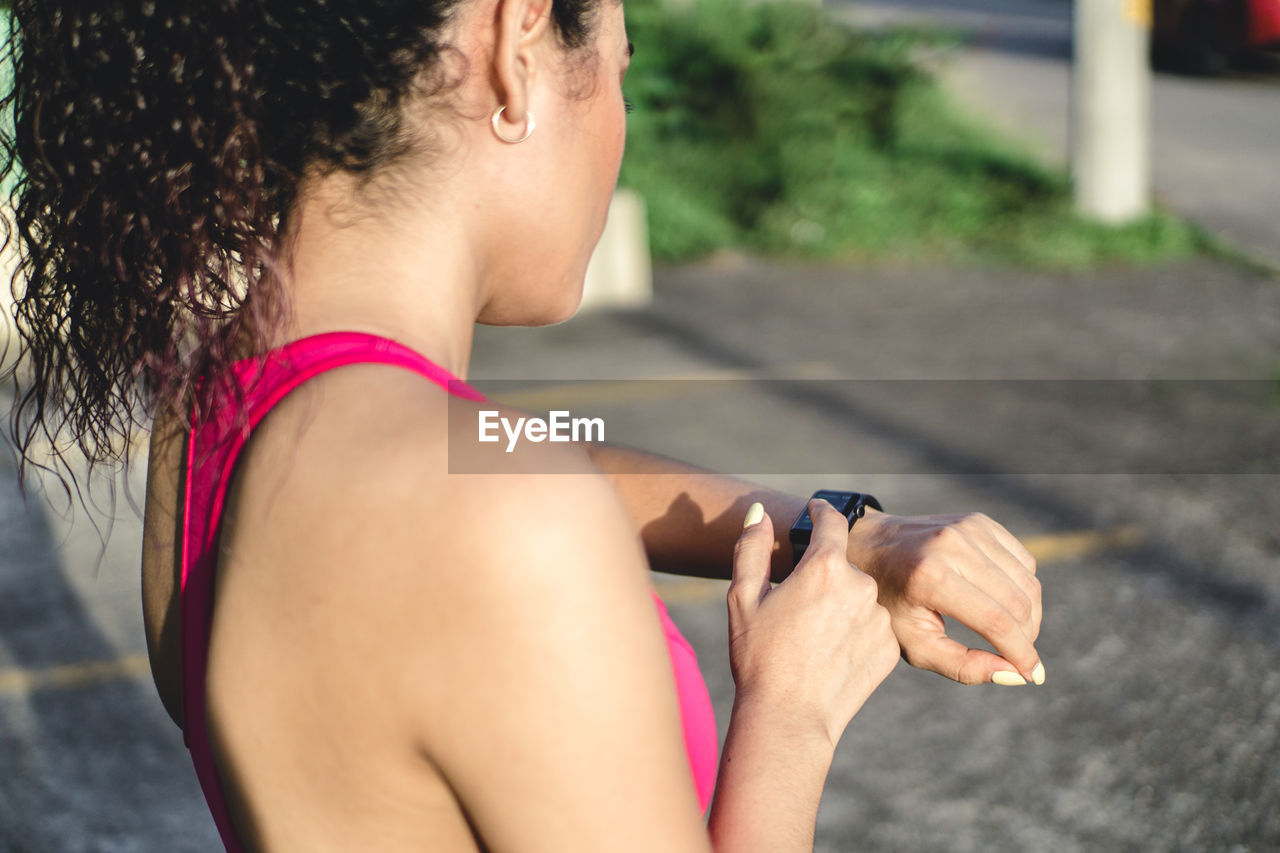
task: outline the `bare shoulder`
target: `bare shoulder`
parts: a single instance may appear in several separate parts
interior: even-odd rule
[[[275,502],[279,509],[307,519],[307,526],[342,531],[325,545],[326,562],[341,564],[355,559],[378,567],[372,571],[397,573],[380,579],[390,586],[429,584],[434,595],[533,594],[536,587],[572,597],[572,580],[622,580],[628,595],[647,590],[646,566],[638,536],[611,483],[594,468],[586,454],[568,444],[525,443],[510,452],[500,449],[481,466],[468,465],[459,447],[474,438],[475,425],[494,415],[515,421],[524,415],[490,403],[460,399],[410,373],[375,367],[363,376],[353,372],[320,390],[321,401],[304,399],[264,446],[269,455],[296,453],[296,460],[281,473],[291,500]],[[343,406],[328,406],[326,398],[341,394]]]
[[[285,418],[265,447],[291,448],[297,458],[274,491],[248,481],[239,504],[240,533],[257,532],[256,560],[273,571],[239,574],[254,590],[226,593],[245,602],[290,601],[269,623],[283,640],[326,662],[317,677],[341,685],[351,702],[404,733],[407,751],[427,759],[491,847],[516,850],[630,845],[634,849],[706,849],[684,745],[671,668],[637,533],[612,486],[578,449],[544,444],[510,453],[503,469],[476,475],[449,470],[449,408],[473,414],[439,393],[432,399],[402,399],[377,417],[347,407],[333,413],[320,406],[307,416],[306,430]],[[372,408],[410,388],[372,373],[325,386],[324,395],[350,390],[349,403],[368,393]],[[258,578],[272,573],[292,576],[284,586],[266,589]],[[264,643],[258,642],[251,653],[262,661]],[[283,520],[274,534],[264,523]],[[287,541],[269,541],[286,529]]]
[[[647,567],[636,531],[610,482],[596,471],[585,454],[567,445],[530,445],[502,455],[502,466],[481,474],[459,473],[451,463],[450,446],[458,418],[470,424],[476,412],[493,406],[459,399],[408,371],[361,365],[327,374],[283,402],[256,433],[240,466],[229,502],[228,530],[224,531],[220,598],[247,603],[290,600],[297,616],[356,633],[361,625],[378,624],[378,643],[398,644],[397,629],[419,637],[424,624],[450,630],[465,616],[486,620],[501,607],[572,608],[612,606],[625,599],[651,619]],[[313,590],[307,606],[334,612],[302,614],[295,590]],[[488,638],[522,627],[507,618]]]
[[[439,527],[470,529],[501,513],[512,526],[538,517],[537,534],[553,535],[557,520],[569,521],[572,507],[590,527],[588,513],[612,522],[610,538],[627,524],[615,491],[582,451],[563,443],[524,443],[513,449],[484,446],[484,459],[475,461],[477,426],[501,420],[518,422],[527,416],[494,403],[463,399],[409,371],[380,365],[353,365],[316,378],[280,404],[251,442],[249,467],[262,469],[259,486],[272,478],[296,500],[305,501],[308,519],[339,516],[343,523],[386,532],[394,542],[395,522],[413,517],[417,522],[406,530],[418,536]]]

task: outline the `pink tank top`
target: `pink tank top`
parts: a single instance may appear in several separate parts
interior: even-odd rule
[[[218,415],[208,422],[193,421],[186,459],[181,560],[181,684],[184,738],[212,815],[227,851],[240,851],[212,753],[206,717],[206,671],[213,608],[219,526],[233,469],[251,431],[275,404],[306,380],[332,368],[354,363],[380,363],[410,369],[464,399],[483,400],[481,393],[417,353],[389,339],[353,332],[334,332],[302,339],[271,352],[266,358],[245,360],[234,365],[234,379],[243,390],[242,407],[229,392],[210,409]],[[717,764],[717,732],[711,703],[693,650],[669,618],[665,607],[655,594],[654,598],[665,634],[681,711],[686,748],[701,808],[705,811],[713,790]],[[247,426],[239,426],[241,411],[247,411]]]

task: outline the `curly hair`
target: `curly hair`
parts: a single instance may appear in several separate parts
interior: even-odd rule
[[[284,229],[304,176],[344,171],[367,180],[411,150],[415,142],[402,108],[412,99],[444,90],[438,60],[447,48],[441,33],[460,0],[13,0],[10,31],[0,55],[12,67],[14,87],[0,99],[0,180],[12,183],[5,246],[17,235],[18,262],[12,281],[20,356],[5,372],[16,384],[9,432],[25,466],[43,439],[61,462],[63,449],[77,445],[91,463],[124,462],[137,428],[161,410],[181,418],[205,405],[199,377],[221,376],[240,352],[261,352],[288,308],[273,287]],[[582,48],[591,34],[596,0],[554,0],[551,19],[565,49]]]

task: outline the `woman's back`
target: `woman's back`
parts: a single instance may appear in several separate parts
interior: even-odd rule
[[[400,708],[396,708],[379,662],[402,658],[381,608],[387,587],[369,575],[377,567],[354,559],[344,567],[333,560],[340,544],[356,549],[374,531],[353,529],[352,500],[367,500],[386,480],[376,468],[393,451],[398,415],[412,408],[423,416],[411,427],[424,461],[443,460],[443,433],[433,436],[432,424],[443,424],[444,394],[418,376],[388,367],[353,365],[312,380],[275,407],[247,444],[227,497],[220,540],[214,629],[209,646],[209,717],[212,746],[223,768],[224,791],[240,828],[255,827],[261,841],[283,840],[293,849],[356,849],[376,840],[378,849],[414,849],[425,838],[441,839],[441,849],[468,849],[474,842],[446,783],[415,754]],[[147,511],[144,590],[158,683],[172,713],[180,707],[180,632],[175,625],[161,633],[157,613],[177,613],[176,519],[183,454],[180,441],[154,444]],[[415,505],[425,508],[444,483],[424,479]],[[421,639],[440,635],[423,621]],[[430,539],[430,515],[417,528]],[[243,815],[245,800],[254,804],[251,821]]]
[[[487,614],[485,596],[468,589],[468,562],[435,558],[448,544],[475,538],[478,519],[444,528],[431,522],[448,517],[446,501],[474,477],[447,479],[447,396],[412,372],[359,363],[311,379],[273,408],[246,447],[228,491],[218,555],[216,597],[208,670],[210,745],[222,770],[222,787],[242,839],[254,833],[268,848],[345,849],[377,839],[377,849],[413,848],[429,837],[442,849],[469,849],[475,845],[462,808],[434,760],[422,726],[435,712],[450,718],[470,676],[448,669],[476,640],[475,632],[449,630],[468,598],[489,642],[522,643],[518,625],[509,636]],[[174,546],[149,547],[143,576],[159,686],[172,707],[176,631],[162,631],[156,614],[173,613]],[[157,453],[148,506],[148,544],[160,546],[168,529],[158,520],[175,518],[173,454]],[[708,795],[716,760],[714,722],[699,680],[705,712],[684,713],[685,733],[702,725],[701,786]],[[192,511],[197,517],[212,497],[198,494],[204,474],[197,470]],[[187,730],[199,769],[201,734],[197,723]],[[199,519],[187,518],[188,539],[199,536]],[[460,654],[421,655],[430,648],[462,650]],[[188,685],[185,694],[198,706],[201,692]],[[518,496],[520,484],[508,483],[505,492]],[[188,608],[197,572],[188,578]],[[573,625],[558,619],[560,633]]]

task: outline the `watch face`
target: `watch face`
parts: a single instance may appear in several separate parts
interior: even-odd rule
[[[858,493],[845,492],[829,490],[821,490],[814,493],[812,498],[819,498],[825,500],[848,518],[851,512],[855,511],[862,496]],[[812,531],[813,527],[809,511],[807,505],[793,526],[793,530],[799,530]]]

